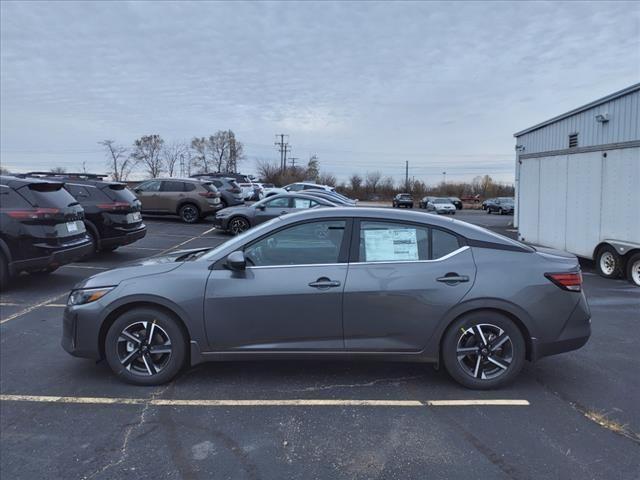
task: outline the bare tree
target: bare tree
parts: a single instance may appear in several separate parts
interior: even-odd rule
[[[0,175],[7,175],[11,172],[6,168],[4,167],[0,167]]]
[[[223,167],[227,162],[230,140],[228,131],[219,131],[209,137],[207,142],[209,151],[210,154],[217,172],[223,172]]]
[[[122,181],[126,180],[134,167],[136,162],[134,158],[128,155],[128,150],[124,147],[116,144],[115,141],[107,139],[97,143],[104,147],[107,158],[107,171],[115,181]]]
[[[180,165],[180,162],[186,160],[188,153],[188,146],[183,142],[178,141],[165,145],[162,150],[161,155],[166,170],[169,177],[174,177]]]
[[[317,183],[324,185],[335,186],[337,182],[337,178],[333,175],[325,172],[318,175],[316,179]]]
[[[307,166],[307,179],[316,181],[320,175],[319,168],[319,161],[317,155],[310,156]]]
[[[373,172],[367,172],[366,176],[365,185],[366,188],[369,193],[374,193],[375,195],[378,186],[382,177],[381,171],[375,171]]]
[[[52,167],[50,170],[50,173],[57,174],[62,174],[66,173],[66,169],[65,167],[57,166],[56,167]]]
[[[134,149],[131,156],[137,161],[143,164],[150,178],[157,178],[164,169],[164,163],[161,155],[164,143],[164,140],[156,134],[142,136],[142,137],[134,141]]]
[[[199,167],[202,173],[208,173],[211,171],[207,156],[208,146],[207,139],[204,137],[194,137],[191,142],[191,150],[193,153],[190,157],[193,167]]]
[[[225,169],[226,172],[237,173],[237,168],[240,161],[244,159],[244,148],[242,142],[237,140],[233,131],[229,130],[227,133],[228,137],[228,154],[226,158],[226,162]]]
[[[353,174],[349,179],[349,183],[351,190],[354,194],[360,191],[360,190],[362,186],[363,180],[361,176],[357,174]]]

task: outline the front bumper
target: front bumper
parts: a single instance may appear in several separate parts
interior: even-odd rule
[[[213,223],[216,228],[219,229],[226,231],[228,229],[228,225],[229,219],[232,217],[216,217],[213,219]]]
[[[560,334],[554,339],[545,339],[531,338],[530,360],[535,361],[541,358],[578,349],[585,345],[589,339],[591,334],[591,314],[584,293],[580,293],[581,297],[573,311],[567,320]]]
[[[116,246],[121,246],[130,244],[136,241],[145,237],[147,230],[146,226],[142,223],[141,227],[133,231],[129,231],[123,235],[120,235],[112,237],[100,238],[100,248],[104,248]]]
[[[100,330],[103,307],[100,301],[88,304],[75,306],[67,306],[64,311],[61,345],[69,354],[78,357],[88,358],[96,360],[100,359],[102,355],[99,343],[100,339]]]

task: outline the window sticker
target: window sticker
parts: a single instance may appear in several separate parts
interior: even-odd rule
[[[419,260],[416,229],[386,229],[364,230],[365,250],[365,261],[406,261]]]

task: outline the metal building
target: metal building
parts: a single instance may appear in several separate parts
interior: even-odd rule
[[[627,260],[640,252],[640,87],[639,83],[514,134],[516,138],[516,200],[514,222],[521,240],[568,251],[582,257],[596,259],[596,267],[604,256],[609,269],[603,264],[598,267],[601,274],[612,277],[626,274]]]

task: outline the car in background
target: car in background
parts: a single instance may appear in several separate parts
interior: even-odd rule
[[[487,205],[486,212],[489,214],[493,213],[497,213],[501,215],[510,214],[514,214],[514,198],[510,197],[498,197],[494,201]]]
[[[84,211],[84,222],[87,233],[92,242],[94,252],[105,251],[112,251],[121,246],[130,244],[146,236],[147,229],[142,220],[140,209],[140,202],[124,183],[105,181],[105,175],[78,173],[53,174],[48,172],[31,172],[23,175],[65,183],[64,187],[79,203]]]
[[[212,182],[193,179],[165,178],[167,179],[154,179],[145,181],[135,187],[134,191],[141,203],[141,211],[148,214],[177,215],[186,223],[196,223],[206,216],[212,215],[222,207],[220,192]]]
[[[456,208],[456,209],[461,210],[463,209],[463,203],[461,199],[457,197],[448,197],[452,204],[453,203]]]
[[[455,205],[446,197],[427,197],[426,203],[423,201],[425,207],[428,212],[433,212],[437,214],[446,214],[455,215],[456,211]]]
[[[392,201],[392,208],[398,208],[403,207],[412,209],[414,206],[414,201],[412,195],[407,193],[400,193],[395,196]]]
[[[21,178],[10,176],[0,176],[0,289],[8,288],[10,278],[22,272],[39,273],[49,273],[61,266],[83,258],[92,252],[92,244],[85,230],[83,208],[63,187],[64,183],[30,178]]]
[[[337,192],[330,192],[322,190],[305,190],[303,193],[306,195],[310,195],[328,200],[329,201],[338,205],[345,206],[357,206],[357,201],[349,198]]]
[[[259,182],[261,183],[257,183],[261,186],[263,193],[265,197],[270,195],[273,190],[278,188],[273,183],[269,183]],[[278,192],[274,193],[275,194]]]
[[[312,208],[325,207],[336,207],[336,204],[325,199],[309,195],[305,193],[287,193],[266,198],[251,205],[246,206],[230,207],[217,212],[214,222],[217,228],[231,233],[235,235],[239,234],[259,224],[276,217]]]
[[[299,192],[311,190],[318,190],[330,192],[334,192],[336,188],[328,185],[323,185],[310,182],[297,182],[287,185],[282,188],[275,188],[270,190],[268,195],[272,195],[285,193],[290,192]]]
[[[484,210],[488,210],[486,209],[498,199],[495,198],[488,198],[483,201],[481,205],[483,211]]]
[[[353,361],[359,358],[393,361],[409,361],[442,364],[453,379],[470,389],[495,389],[515,380],[526,362],[580,348],[590,339],[590,313],[582,287],[580,266],[576,257],[563,251],[533,248],[475,225],[411,211],[361,207],[355,208],[314,208],[270,220],[214,248],[193,249],[96,274],[73,287],[62,320],[62,347],[72,355],[105,361],[119,379],[138,385],[155,385],[169,382],[188,366],[207,361],[283,359],[323,359]]]
[[[211,182],[218,190],[221,196],[221,200],[222,208],[244,204],[244,193],[242,189],[238,184],[234,178],[219,176],[219,174],[196,174],[189,177]]]

